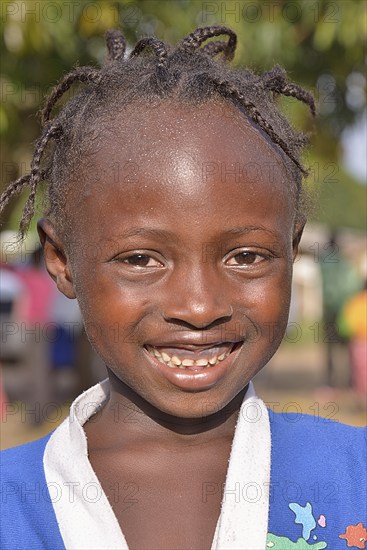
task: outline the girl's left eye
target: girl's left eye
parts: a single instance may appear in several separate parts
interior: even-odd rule
[[[162,263],[157,260],[146,254],[134,254],[132,255],[127,257],[122,260],[122,263],[128,264],[129,265],[139,267],[162,267]]]
[[[243,251],[237,253],[226,260],[226,264],[230,266],[249,266],[255,264],[257,264],[262,261],[265,260],[265,256],[252,252]]]

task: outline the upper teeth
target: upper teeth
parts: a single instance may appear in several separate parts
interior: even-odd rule
[[[175,355],[170,355],[164,351],[161,352],[157,349],[150,346],[146,346],[149,353],[155,356],[159,361],[168,365],[169,367],[176,368],[178,367],[182,369],[193,366],[202,367],[208,367],[215,366],[219,362],[224,360],[231,352],[232,348],[228,350],[220,355],[214,355],[208,359],[204,358],[201,358],[194,361],[193,359],[186,358],[182,360]]]

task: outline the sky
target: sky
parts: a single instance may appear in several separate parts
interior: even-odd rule
[[[361,183],[366,185],[367,181],[367,153],[367,108],[361,117],[357,120],[355,124],[347,128],[342,135],[343,157],[343,162],[345,169]]]

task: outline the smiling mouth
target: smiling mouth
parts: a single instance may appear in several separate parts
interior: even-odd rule
[[[238,349],[242,342],[224,342],[209,348],[194,351],[183,348],[165,348],[146,345],[146,348],[149,353],[160,362],[171,368],[179,368],[185,370],[195,370],[209,368],[216,366],[230,355],[233,351]]]

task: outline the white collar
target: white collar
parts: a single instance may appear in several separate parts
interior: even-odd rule
[[[44,467],[47,484],[62,538],[67,550],[93,550],[110,549],[128,550],[128,546],[112,508],[88,459],[87,438],[82,426],[102,405],[109,393],[109,384],[107,379],[79,396],[72,404],[69,417],[56,429],[47,443],[44,456]],[[271,437],[268,412],[263,402],[255,394],[252,383],[250,384],[239,413],[231,450],[221,509],[212,545],[211,550],[264,550],[266,545],[269,505]]]

